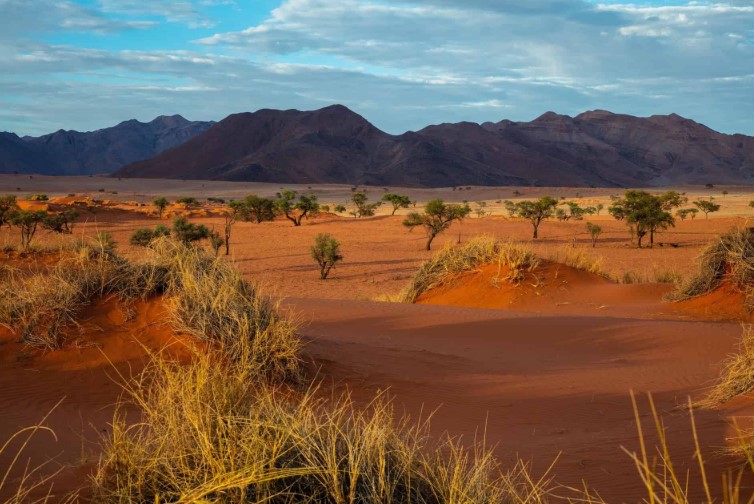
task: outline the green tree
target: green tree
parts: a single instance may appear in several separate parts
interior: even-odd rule
[[[410,228],[419,227],[424,227],[427,237],[426,250],[431,250],[431,244],[436,236],[449,228],[454,221],[460,221],[468,215],[471,211],[468,205],[463,205],[445,204],[442,199],[436,199],[428,201],[425,205],[424,213],[413,212],[409,214],[403,222],[403,225]]]
[[[342,213],[346,211],[346,207],[344,205],[340,204],[334,207],[335,212],[340,213]]]
[[[185,244],[189,244],[200,240],[209,238],[210,234],[210,230],[205,226],[191,223],[184,217],[178,217],[173,222],[173,226],[172,235],[178,240]]]
[[[17,200],[15,195],[7,195],[3,196],[0,196],[0,228],[6,224],[10,225],[10,218],[12,214],[17,208]]]
[[[692,220],[693,220],[698,212],[698,208],[687,208],[685,209],[681,209],[677,210],[676,215],[683,221],[689,216],[691,216]]]
[[[162,219],[164,211],[169,205],[169,201],[164,197],[159,197],[154,199],[152,203],[157,208],[158,212],[159,218]]]
[[[705,214],[705,219],[709,218],[707,214],[716,212],[720,210],[720,205],[715,203],[711,200],[698,200],[693,202],[696,207]]]
[[[214,252],[215,256],[217,256],[219,252],[220,248],[222,248],[225,243],[225,239],[216,231],[212,230],[209,234],[210,245]]]
[[[637,237],[639,249],[641,248],[643,236],[650,234],[650,245],[654,244],[654,233],[675,226],[675,221],[670,212],[664,209],[665,201],[662,196],[656,196],[644,191],[630,190],[625,193],[623,198],[616,199],[613,205],[608,209],[611,215],[618,220],[626,220],[631,230]]]
[[[281,213],[297,227],[301,225],[302,219],[308,215],[315,213],[319,210],[319,206],[316,195],[312,194],[298,196],[300,200],[296,201],[297,191],[286,190],[277,194],[277,198],[275,201],[275,207]]]
[[[597,240],[602,232],[602,228],[598,225],[594,224],[590,222],[586,222],[586,229],[590,236],[593,249],[596,245]]]
[[[373,216],[377,208],[380,206],[381,202],[372,203],[368,203],[368,197],[366,192],[354,192],[351,197],[351,201],[355,207],[354,211],[350,212],[353,216],[360,218],[366,216]]]
[[[386,193],[388,194],[383,194],[382,198],[381,198],[383,202],[388,202],[393,205],[393,209],[391,215],[395,215],[396,211],[401,208],[408,208],[411,202],[408,196],[395,194],[391,193]]]
[[[41,223],[43,228],[56,233],[63,234],[72,234],[74,224],[79,217],[79,212],[75,209],[67,209],[62,212],[55,214],[47,213]]]
[[[39,226],[43,221],[47,215],[47,213],[43,211],[30,211],[20,210],[18,211],[14,211],[10,216],[10,223],[19,228],[21,236],[21,245],[24,250],[28,250]]]
[[[528,200],[522,201],[515,204],[516,210],[516,215],[530,221],[533,227],[533,238],[538,239],[538,229],[542,221],[552,216],[554,212],[558,202],[550,196],[545,196],[535,201]]]
[[[320,267],[320,279],[325,280],[337,262],[341,261],[343,257],[340,253],[340,243],[329,234],[316,234],[314,245],[310,249],[311,257],[317,262]]]

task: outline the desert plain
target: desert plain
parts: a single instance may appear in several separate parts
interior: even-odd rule
[[[545,475],[560,485],[554,497],[572,497],[585,488],[606,502],[640,502],[647,493],[630,453],[641,451],[635,418],[641,420],[650,457],[657,457],[657,435],[647,394],[652,396],[678,472],[687,478],[691,503],[704,499],[688,404],[703,399],[720,375],[724,360],[737,350],[748,315],[739,293],[727,292],[679,303],[665,300],[676,284],[694,274],[701,250],[732,228],[747,228],[754,191],[747,187],[677,187],[692,200],[713,197],[721,211],[682,220],[656,236],[653,248],[632,245],[627,226],[607,214],[612,197],[624,194],[616,188],[477,187],[430,189],[360,187],[376,202],[384,192],[407,194],[418,210],[431,198],[483,208],[485,215],[470,215],[439,236],[426,252],[424,232],[401,225],[410,208],[395,212],[383,204],[375,216],[359,218],[328,212],[306,218],[298,228],[282,217],[264,223],[240,222],[234,224],[228,260],[248,280],[259,284],[298,324],[308,373],[366,405],[378,390],[393,396],[395,408],[415,419],[431,417],[431,431],[460,437],[462,443],[484,438],[504,466],[523,459],[536,477]],[[41,421],[55,433],[39,432],[22,453],[32,467],[43,463],[42,473],[53,473],[52,501],[84,486],[101,453],[124,377],[136,375],[145,364],[148,352],[170,346],[179,357],[190,338],[175,335],[164,326],[165,308],[158,303],[144,302],[128,318],[106,302],[86,307],[75,338],[58,351],[31,350],[8,330],[0,328],[0,443],[17,431]],[[169,223],[176,214],[219,231],[223,226],[222,205],[205,202],[207,198],[271,197],[284,188],[317,195],[320,205],[347,205],[353,187],[334,185],[296,186],[260,183],[0,175],[0,194],[14,194],[30,208],[49,203],[24,201],[29,194],[47,193],[51,205],[71,205],[83,199],[89,202],[70,236],[39,231],[34,243],[46,253],[19,255],[17,229],[4,227],[0,230],[1,264],[22,272],[43,271],[56,261],[55,250],[83,237],[109,232],[123,256],[138,258],[143,250],[128,243],[135,229]],[[543,261],[534,276],[514,285],[494,285],[483,279],[484,269],[474,270],[410,303],[393,302],[425,261],[442,248],[459,246],[482,234],[527,245]],[[720,405],[694,408],[695,429],[713,495],[723,496],[724,476],[735,473],[744,460],[730,452],[754,415],[752,402],[740,397]],[[530,222],[508,216],[502,201],[535,199],[547,195],[585,205],[604,205],[600,214],[576,221],[544,220],[534,241]],[[343,257],[326,280],[321,280],[308,249],[318,233],[327,233],[340,240]],[[197,197],[202,208],[190,210],[171,205],[161,220],[150,202],[156,197]],[[596,223],[604,230],[593,247],[584,222]],[[0,468],[8,464],[16,452],[8,450],[0,454]],[[742,489],[754,483],[745,477]]]

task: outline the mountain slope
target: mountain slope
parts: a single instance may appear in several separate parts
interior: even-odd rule
[[[54,175],[72,175],[110,173],[125,165],[154,156],[207,130],[214,123],[208,122],[193,122],[177,116],[161,116],[146,124],[135,120],[126,121],[112,127],[90,132],[82,132],[61,130],[44,136],[20,138],[12,134],[3,134],[6,141],[0,140],[0,172],[30,172]]]
[[[641,118],[602,111],[587,112],[574,118],[549,112],[530,122],[464,123],[433,125],[416,132],[394,135],[382,132],[359,115],[340,105],[309,112],[264,110],[230,116],[180,146],[149,159],[122,168],[114,175],[126,177],[244,180],[283,183],[337,183],[439,187],[465,184],[484,185],[612,186],[620,187],[718,183],[745,184],[754,181],[754,138],[741,135],[725,135],[677,115]]]

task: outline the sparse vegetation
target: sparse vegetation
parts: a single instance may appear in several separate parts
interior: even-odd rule
[[[0,196],[0,229],[6,224],[10,226],[10,220],[14,211],[17,209],[17,200],[15,195],[7,195],[3,196]]]
[[[204,224],[198,225],[190,222],[184,217],[178,217],[173,220],[172,236],[186,245],[201,240],[210,238],[210,231]]]
[[[162,219],[164,211],[170,204],[168,200],[164,197],[159,197],[153,200],[153,204],[157,209],[159,218]]]
[[[184,205],[185,208],[190,209],[196,208],[200,206],[199,201],[194,197],[179,197],[176,201],[177,205],[178,204]]]
[[[355,208],[350,214],[357,218],[366,217],[375,215],[376,210],[381,204],[382,202],[368,203],[368,195],[365,191],[351,193],[351,201]]]
[[[596,248],[596,243],[598,239],[602,232],[602,228],[598,225],[587,221],[586,226],[587,232],[589,233],[593,249],[595,246]]]
[[[686,209],[681,209],[677,210],[676,215],[683,221],[688,217],[690,216],[692,220],[695,219],[696,215],[697,214],[699,210],[696,208],[684,208]]]
[[[154,239],[165,236],[170,236],[171,232],[170,229],[162,225],[158,225],[155,229],[145,228],[136,229],[129,239],[130,245],[145,247],[149,246]]]
[[[408,196],[395,194],[391,193],[387,193],[382,196],[381,200],[384,202],[389,202],[393,207],[391,215],[395,215],[396,211],[401,208],[408,208],[411,202]]]
[[[552,216],[557,205],[557,201],[549,196],[545,196],[535,201],[521,201],[515,204],[515,215],[530,221],[533,228],[533,238],[538,239],[538,230],[542,221]]]
[[[405,220],[403,221],[403,225],[411,229],[418,227],[423,227],[427,235],[426,251],[431,250],[431,244],[436,236],[449,228],[454,221],[459,221],[466,217],[469,213],[470,209],[468,205],[463,205],[445,204],[442,199],[435,199],[428,202],[425,206],[425,210],[423,214],[416,212],[409,213]]]
[[[297,195],[296,191],[286,190],[277,194],[277,198],[275,201],[275,208],[297,227],[301,226],[302,221],[307,215],[316,213],[319,209],[319,205],[317,201],[317,196],[313,194],[303,195],[299,196],[299,201],[295,201]]]
[[[331,270],[343,257],[340,252],[340,244],[335,238],[328,234],[318,234],[315,238],[314,244],[310,249],[311,257],[316,261],[320,268],[320,279],[325,280],[328,276]]]
[[[700,200],[693,201],[693,203],[700,211],[704,213],[706,219],[708,218],[708,214],[716,212],[720,210],[720,205],[711,200]]]
[[[48,195],[46,194],[33,194],[27,198],[31,201],[48,201],[49,199]]]
[[[334,211],[338,213],[343,213],[346,211],[346,207],[344,205],[340,204],[334,207]]]
[[[79,213],[78,210],[70,208],[58,213],[47,213],[41,222],[43,228],[59,234],[72,234],[73,228],[75,223],[79,217]]]

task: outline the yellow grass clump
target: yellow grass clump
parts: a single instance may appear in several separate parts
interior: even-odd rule
[[[366,408],[359,410],[348,395],[326,398],[314,388],[300,394],[286,389],[258,385],[250,368],[218,361],[205,353],[186,366],[155,359],[141,379],[127,385],[131,401],[142,410],[141,422],[129,427],[122,415],[117,416],[101,462],[91,484],[96,503],[160,502],[371,503],[466,503],[542,502],[546,495],[546,481],[529,478],[527,467],[519,465],[510,473],[504,472],[487,447],[479,443],[468,449],[448,437],[438,444],[430,443],[427,422],[414,422],[395,416],[390,400],[380,393]]]
[[[686,281],[674,292],[668,297],[672,300],[683,300],[708,293],[727,281],[746,295],[746,306],[751,311],[754,307],[754,232],[748,229],[734,229],[720,237],[717,241],[708,246],[701,254],[698,272]]]
[[[413,303],[425,292],[451,282],[463,273],[482,265],[497,264],[500,270],[507,268],[505,279],[513,281],[521,281],[526,273],[534,270],[539,263],[535,254],[525,246],[519,243],[499,241],[493,237],[484,235],[472,238],[462,246],[455,247],[447,246],[423,263],[402,295],[402,302]]]
[[[575,248],[571,246],[565,245],[554,250],[548,257],[550,261],[562,264],[573,268],[602,276],[607,276],[602,270],[603,265],[601,257],[596,257],[592,255],[583,248]]]

